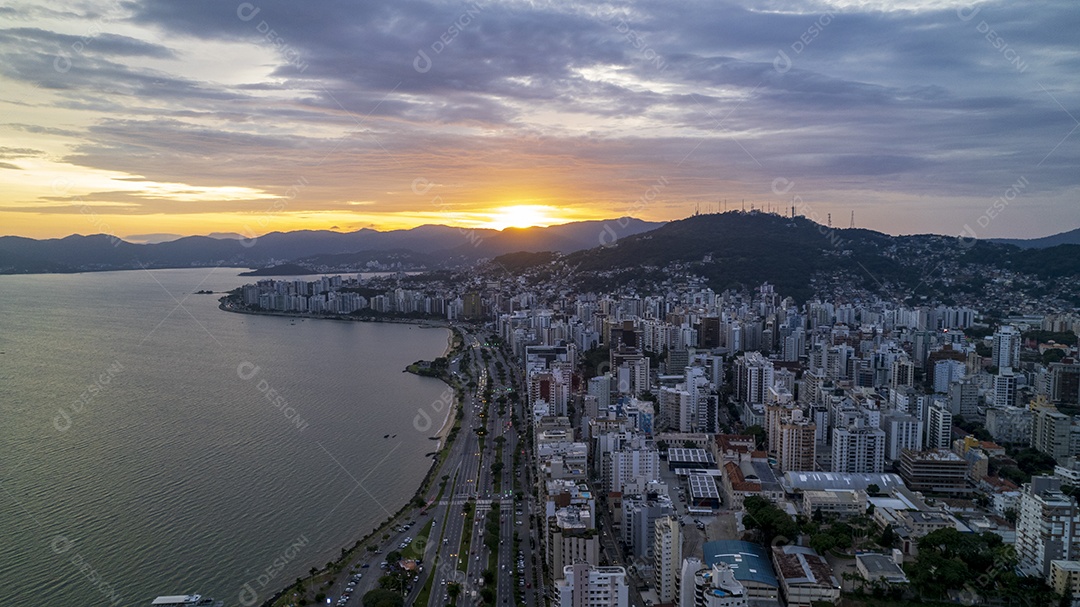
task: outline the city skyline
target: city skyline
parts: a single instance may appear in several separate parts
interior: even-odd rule
[[[526,1],[342,4],[316,10],[287,3],[87,3],[61,11],[17,2],[1,10],[9,26],[0,29],[0,234],[41,238],[97,233],[105,226],[115,235],[232,233],[248,236],[301,229],[382,231],[434,223],[476,229],[551,225],[628,216],[667,222],[701,210],[772,209],[847,228],[853,212],[856,226],[891,234],[937,233],[979,238],[1039,238],[1076,228],[1079,55],[1069,34],[1080,24],[1080,10],[1068,1],[1045,3],[1037,12],[1000,2],[735,2],[683,4],[676,9],[661,2],[562,4]],[[254,217],[269,219],[248,235]]]

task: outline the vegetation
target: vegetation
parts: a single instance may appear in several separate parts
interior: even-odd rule
[[[795,522],[790,516],[767,499],[756,496],[749,496],[744,501],[744,506],[746,513],[744,524],[747,529],[755,529],[760,532],[762,543],[769,545],[779,538],[790,542],[794,540],[798,533],[798,528]]]
[[[1000,536],[990,533],[962,533],[951,527],[929,533],[918,541],[919,554],[915,562],[907,567],[908,576],[919,598],[936,599],[946,598],[948,590],[969,587],[982,596],[983,602],[1002,601],[1006,604],[1014,604],[1055,605],[1059,598],[1041,579],[1017,576],[1014,570],[1016,559],[1015,548],[1003,544]]]
[[[362,598],[363,607],[403,607],[403,597],[398,593],[382,588],[377,588],[366,593]]]
[[[767,442],[767,434],[763,427],[755,424],[746,428],[743,432],[743,434],[753,436],[755,443],[757,449],[765,449]]]

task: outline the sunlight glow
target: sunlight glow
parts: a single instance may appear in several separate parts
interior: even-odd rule
[[[513,205],[497,208],[488,213],[483,213],[490,219],[481,222],[476,227],[500,230],[511,227],[516,228],[523,228],[537,226],[550,226],[569,222],[573,219],[561,217],[561,210],[553,206],[541,205],[526,205]]]

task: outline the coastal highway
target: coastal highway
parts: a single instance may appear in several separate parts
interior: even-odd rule
[[[460,355],[450,361],[449,370],[464,386],[461,428],[438,475],[449,477],[442,498],[432,504],[439,492],[438,482],[427,492],[428,514],[418,518],[410,530],[396,534],[380,545],[381,553],[366,558],[369,566],[347,605],[360,605],[363,593],[378,586],[378,578],[385,573],[378,568],[387,551],[396,550],[409,557],[422,550],[424,566],[406,593],[405,605],[414,605],[425,584],[431,578],[431,590],[425,607],[443,607],[450,603],[448,588],[451,583],[460,584],[461,591],[455,603],[460,607],[471,607],[477,604],[489,555],[484,539],[486,516],[493,503],[498,504],[500,537],[494,573],[495,606],[516,607],[515,591],[524,591],[527,597],[536,589],[535,578],[527,569],[519,587],[516,581],[517,557],[513,541],[516,530],[529,569],[534,567],[531,556],[540,546],[530,547],[531,534],[532,490],[520,482],[532,477],[529,449],[521,458],[521,477],[515,476],[513,451],[523,449],[512,421],[516,409],[519,423],[529,423],[521,402],[510,402],[509,394],[511,387],[521,387],[524,379],[517,365],[506,359],[498,347],[487,345],[469,327],[460,327],[468,357]],[[499,473],[499,491],[495,486],[495,475],[490,468],[501,452],[502,469]],[[429,539],[417,537],[431,516],[436,520]],[[409,549],[398,549],[402,538],[410,535],[415,538]],[[468,550],[463,545],[467,524],[471,529]],[[514,490],[524,493],[525,501],[514,501]],[[505,411],[500,415],[499,397],[506,397]],[[482,448],[477,428],[486,429]],[[331,596],[339,596],[341,586],[335,583]],[[528,600],[529,607],[542,607],[545,603]],[[490,387],[491,402],[485,402],[486,390]],[[348,581],[348,571],[342,574],[341,585]],[[499,361],[503,372],[500,376],[495,361]]]
[[[478,436],[471,430],[476,422],[480,385],[479,380],[476,391],[466,387],[462,408],[461,430],[450,447],[441,470],[424,497],[429,504],[426,514],[403,514],[394,524],[413,523],[408,530],[391,531],[388,539],[377,538],[377,553],[363,553],[336,577],[331,585],[322,590],[335,606],[354,572],[362,574],[347,602],[347,607],[361,606],[364,593],[379,587],[378,580],[386,572],[379,567],[388,553],[398,551],[406,558],[422,557],[423,568],[407,592],[406,605],[412,605],[429,575],[436,575],[428,603],[434,607],[442,607],[449,602],[446,598],[446,584],[455,581],[464,582],[464,574],[457,571],[458,560],[467,556],[459,554],[465,518],[464,504],[476,495],[476,484],[480,465]],[[449,370],[465,384],[469,383],[468,376],[479,377],[483,369],[477,349],[479,342],[464,329],[465,345],[472,353],[468,367],[463,367],[460,356],[451,362]],[[431,518],[435,519],[430,538],[418,537]],[[448,477],[441,501],[434,503],[440,491],[439,481],[442,476]],[[399,546],[407,537],[414,538],[404,550]],[[458,604],[465,604],[460,598]]]

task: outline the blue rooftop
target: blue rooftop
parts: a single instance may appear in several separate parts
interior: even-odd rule
[[[703,548],[703,560],[706,566],[711,567],[714,563],[721,562],[727,563],[731,568],[735,578],[741,582],[751,581],[775,587],[780,586],[765,548],[752,542],[729,540],[722,540],[704,543]]]

